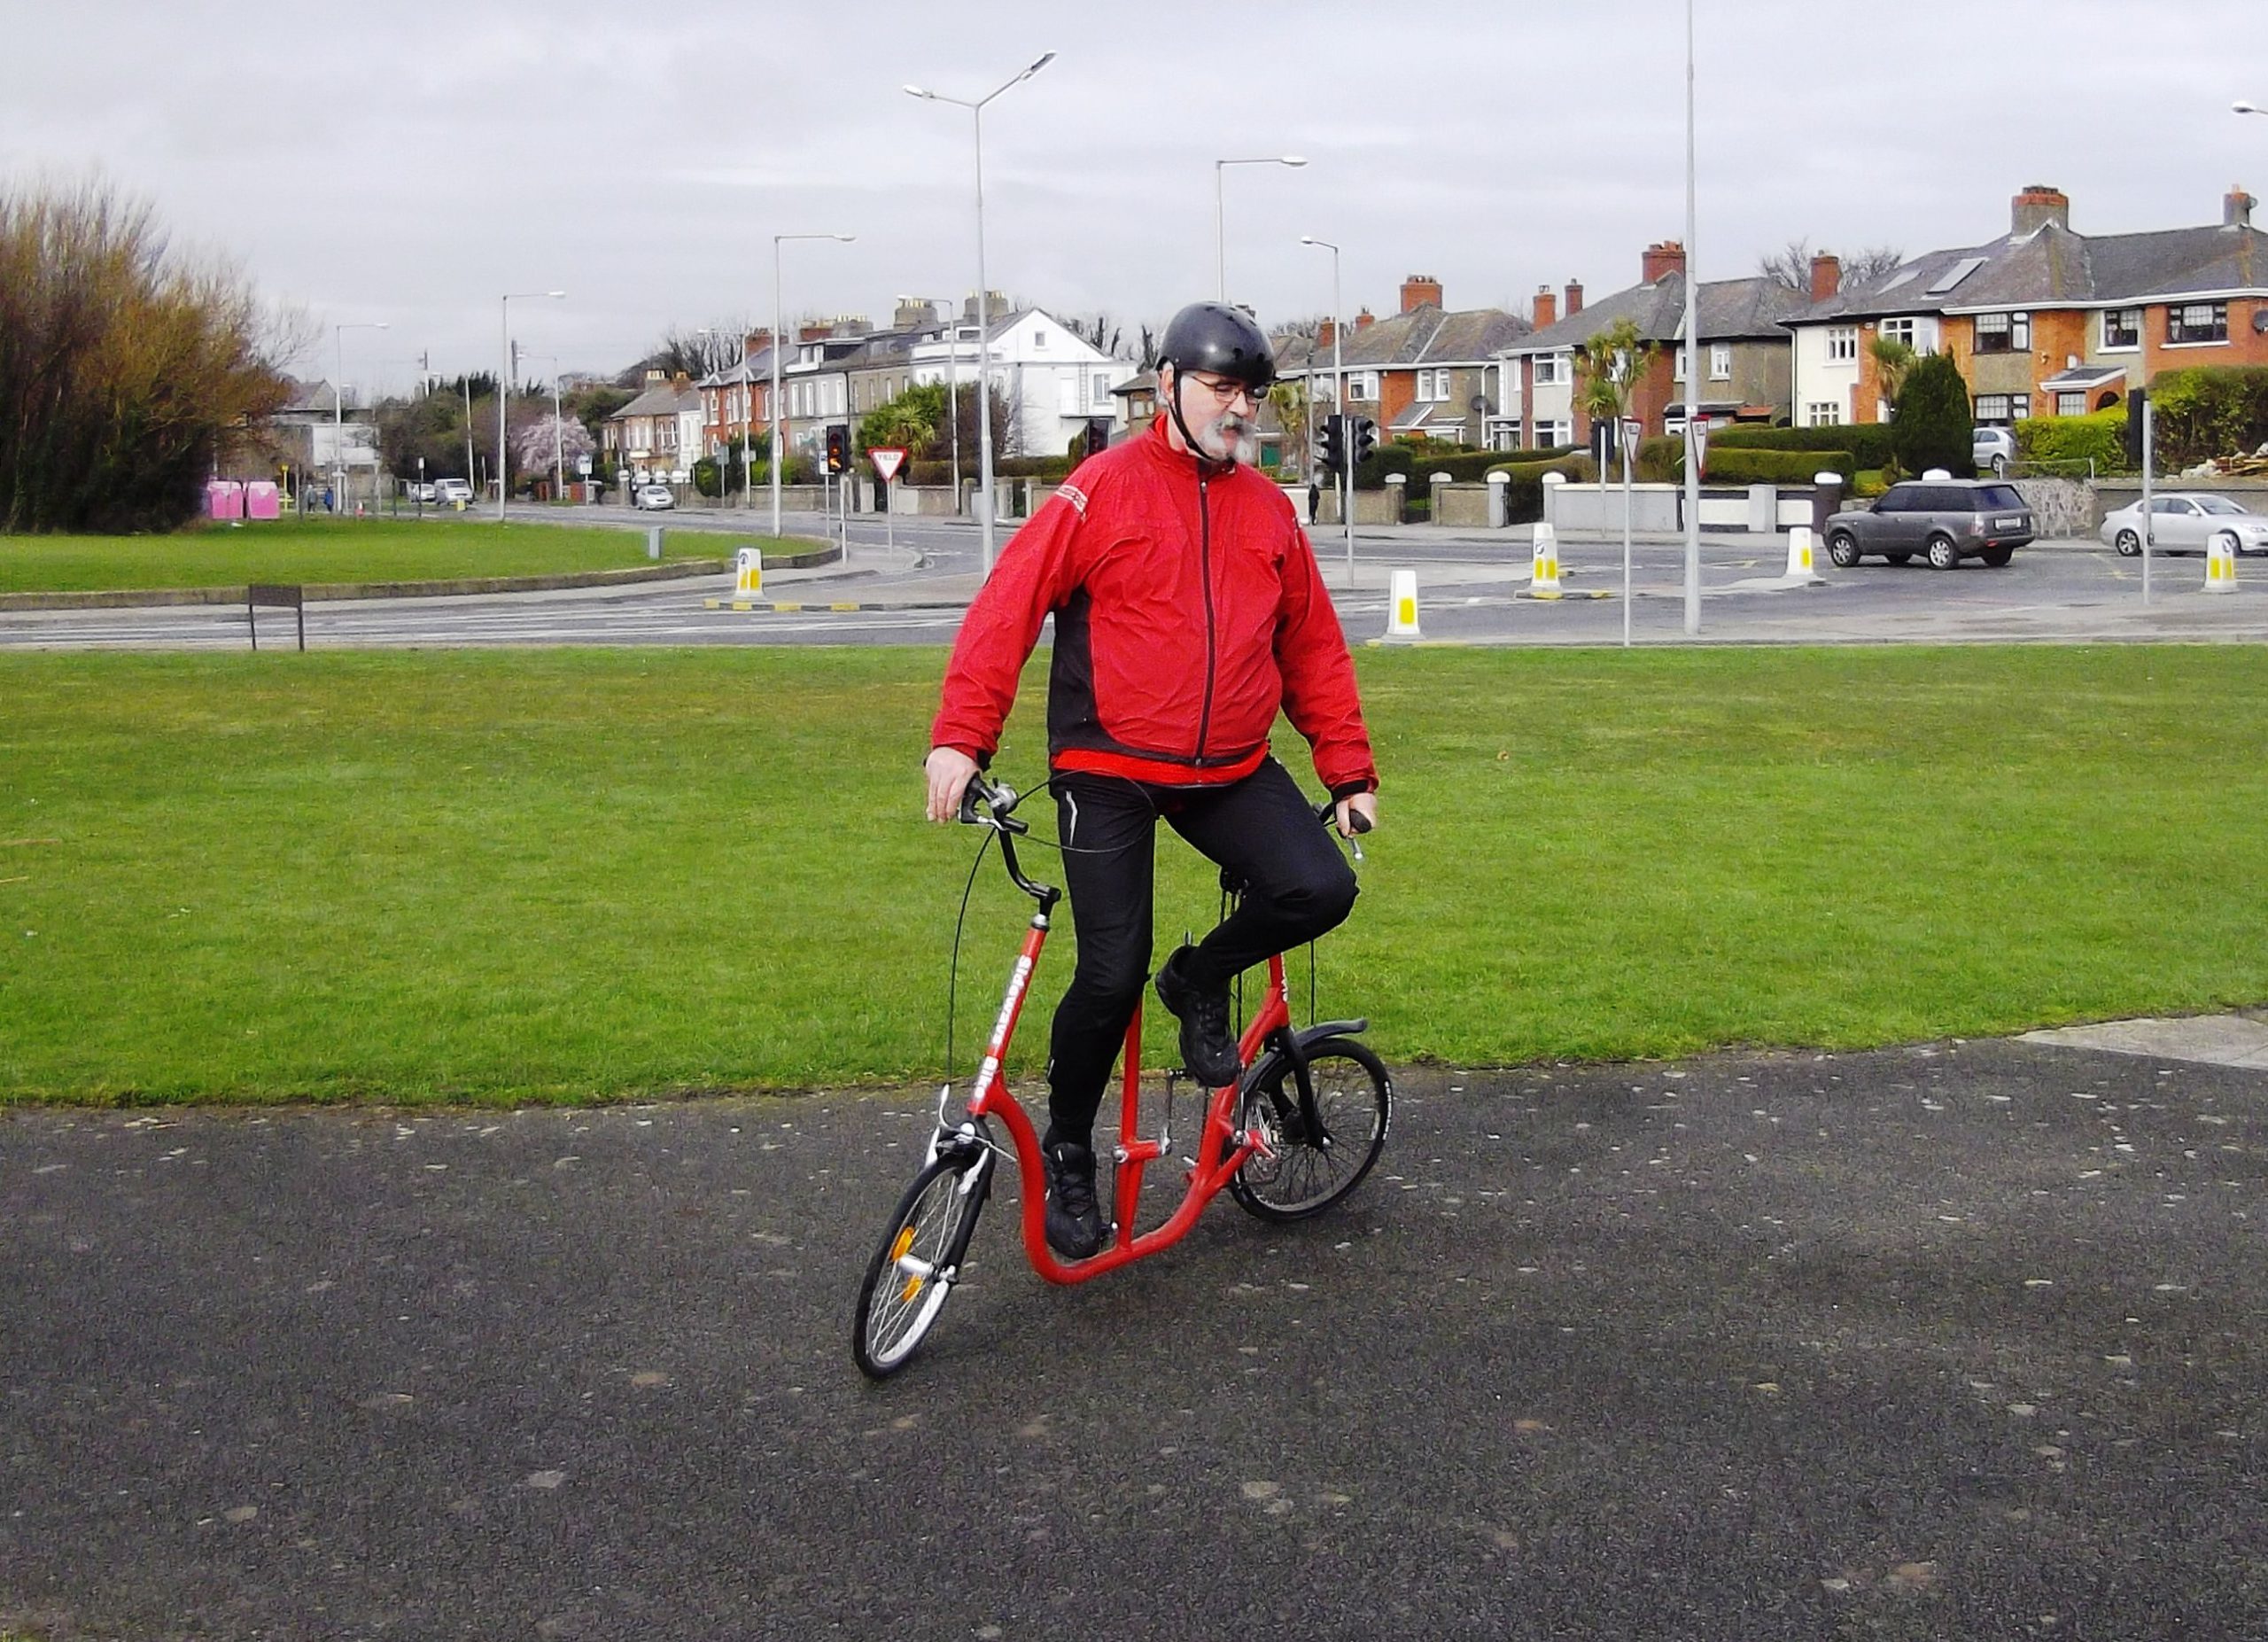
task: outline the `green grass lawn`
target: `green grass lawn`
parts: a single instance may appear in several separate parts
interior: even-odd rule
[[[312,518],[198,526],[164,536],[0,536],[0,593],[233,587],[257,580],[310,584],[540,575],[637,567],[647,563],[644,530],[509,523],[447,513],[416,518]],[[778,546],[773,538],[676,530],[664,537],[667,559],[727,559],[740,545]]]
[[[947,953],[975,833],[920,821],[919,767],[941,658],[935,650],[749,650],[683,651],[0,658],[0,1100],[580,1099],[936,1077],[941,1069]],[[1359,661],[1387,781],[1355,921],[1322,951],[1321,1011],[1366,1014],[1389,1061],[1674,1055],[1724,1045],[1859,1046],[2268,1000],[2268,650],[2233,647],[1366,652]],[[988,862],[972,906],[960,996],[959,1061],[978,1047],[1028,908]],[[1209,875],[1168,837],[1159,938],[1213,916]],[[1049,951],[1018,1057],[1029,1082],[1072,953],[1068,930]],[[1029,781],[1042,765],[1037,696],[1027,695],[998,767]]]

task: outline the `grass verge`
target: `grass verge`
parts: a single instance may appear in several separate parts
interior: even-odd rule
[[[918,821],[918,767],[941,657],[925,650],[0,657],[0,1101],[571,1100],[934,1077],[941,1065],[947,951],[975,834]],[[1321,955],[1321,1012],[1368,1014],[1388,1059],[1484,1062],[1676,1054],[1737,1043],[1848,1047],[2140,1013],[2199,1010],[2268,999],[2258,910],[2268,902],[2268,652],[2244,647],[1371,652],[1359,660],[1388,785],[1355,918]],[[1027,908],[988,862],[971,906],[957,1047],[963,1064],[980,1042]],[[1173,839],[1162,843],[1159,942],[1214,915],[1208,874]],[[1048,954],[1019,1050],[1029,1081],[1072,956],[1068,927]],[[1027,693],[999,766],[1027,782],[1042,765],[1037,697]]]
[[[423,519],[290,518],[241,526],[204,525],[162,536],[0,536],[0,593],[136,590],[242,586],[253,581],[310,584],[426,580],[465,577],[526,576],[633,568],[648,564],[643,530],[513,523],[439,514]],[[665,560],[727,558],[739,545],[776,546],[773,538],[680,530],[664,534]]]

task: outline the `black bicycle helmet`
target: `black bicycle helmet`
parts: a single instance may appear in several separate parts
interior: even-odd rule
[[[1187,305],[1175,315],[1166,329],[1156,362],[1157,365],[1173,364],[1177,373],[1202,370],[1264,391],[1275,381],[1275,362],[1267,338],[1252,317],[1240,309],[1223,303],[1207,301]]]

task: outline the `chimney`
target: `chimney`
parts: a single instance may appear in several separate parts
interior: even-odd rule
[[[748,332],[744,338],[743,347],[743,360],[751,359],[765,352],[771,345],[772,334],[768,327]]]
[[[2225,198],[2224,226],[2249,230],[2251,226],[2251,212],[2258,202],[2238,184],[2233,184],[2231,191]]]
[[[1331,349],[1335,339],[1336,329],[1335,320],[1326,318],[1320,323],[1315,344],[1315,352],[1317,356]]]
[[[1683,276],[1686,265],[1685,248],[1681,241],[1663,240],[1649,245],[1642,255],[1642,282],[1650,285],[1671,275]]]
[[[831,322],[812,322],[798,326],[796,336],[798,343],[809,343],[826,339],[832,332],[833,327]]]
[[[1010,311],[1006,297],[998,291],[989,291],[986,295],[986,311],[989,317],[996,321]],[[978,307],[976,296],[972,293],[965,299],[961,322],[966,324],[976,323],[978,317]]]
[[[1572,319],[1583,309],[1583,287],[1579,281],[1570,280],[1565,286],[1565,310],[1566,316]]]
[[[1838,294],[1842,266],[1838,258],[1832,253],[1822,252],[1813,256],[1810,264],[1810,299],[1816,303]]]
[[[1412,274],[1406,278],[1401,286],[1399,312],[1406,315],[1424,304],[1441,307],[1443,298],[1442,288],[1439,281],[1430,275]]]
[[[644,374],[644,381],[649,386],[656,385],[667,380],[667,374],[660,366],[649,366]]]
[[[2029,184],[2012,200],[2012,237],[2021,237],[2032,234],[2051,222],[2068,230],[2070,201],[2066,196],[2052,185]]]
[[[1354,321],[1354,328],[1358,332],[1366,330],[1375,323],[1375,317],[1366,307],[1358,310]]]
[[[1556,293],[1548,286],[1540,286],[1534,300],[1533,320],[1534,329],[1541,331],[1557,323],[1557,300]]]
[[[916,331],[936,326],[937,317],[934,303],[924,300],[899,297],[896,300],[891,329],[896,331]]]

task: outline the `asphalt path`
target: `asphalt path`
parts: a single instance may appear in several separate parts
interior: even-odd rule
[[[1006,1180],[979,1230],[973,1271],[920,1357],[879,1388],[855,1372],[845,1342],[854,1284],[930,1121],[920,1094],[751,1100],[591,1111],[10,1112],[0,1123],[1,1625],[67,1638],[1024,1638],[1271,1634],[1304,1638],[2236,1638],[2268,1635],[2268,1423],[2258,1392],[2268,1366],[2268,1072],[2011,1041],[1405,1078],[1386,1158],[1354,1201],[1307,1227],[1265,1227],[1221,1201],[1176,1249],[1076,1290],[1049,1290],[1021,1263]]]

